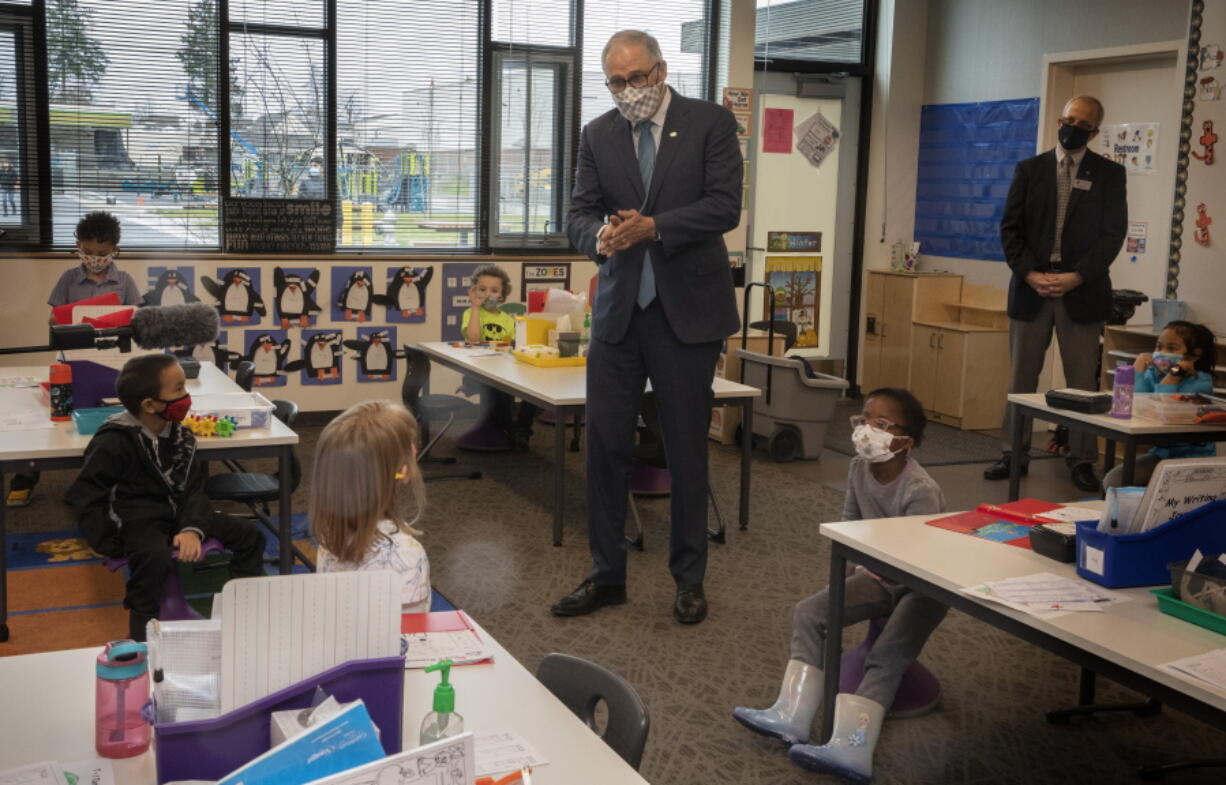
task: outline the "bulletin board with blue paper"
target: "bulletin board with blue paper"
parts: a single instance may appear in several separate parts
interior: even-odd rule
[[[1005,261],[999,235],[999,224],[1016,163],[1035,154],[1038,130],[1039,98],[924,106],[921,113],[916,200],[915,240],[921,242],[921,252],[926,255],[998,261]]]

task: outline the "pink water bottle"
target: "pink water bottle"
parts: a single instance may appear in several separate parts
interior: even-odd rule
[[[151,744],[151,727],[142,715],[142,709],[149,699],[150,691],[146,644],[127,640],[111,641],[98,656],[96,663],[96,750],[101,757],[114,759],[133,757],[146,751]]]

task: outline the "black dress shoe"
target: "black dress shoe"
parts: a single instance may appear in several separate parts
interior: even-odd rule
[[[702,584],[687,585],[678,584],[674,610],[674,617],[683,624],[695,624],[704,620],[707,615],[707,603]]]
[[[983,477],[988,480],[1000,480],[1009,478],[1012,458],[1011,454],[1004,454],[998,461],[984,470]],[[1028,475],[1028,462],[1024,461],[1021,465],[1021,475]]]
[[[623,604],[627,602],[627,598],[624,584],[618,585],[598,585],[589,579],[580,584],[575,590],[561,599],[551,606],[551,612],[558,616],[579,616],[589,614],[605,606]]]
[[[1100,490],[1100,483],[1094,471],[1093,464],[1087,462],[1078,464],[1072,468],[1070,473],[1072,481],[1079,490],[1089,493],[1098,493]]]

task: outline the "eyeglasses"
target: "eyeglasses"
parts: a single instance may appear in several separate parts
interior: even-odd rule
[[[1075,126],[1080,129],[1089,132],[1093,132],[1098,130],[1098,128],[1087,121],[1081,120],[1076,120],[1070,117],[1062,117],[1058,119],[1060,124],[1066,126]]]
[[[628,86],[639,88],[647,86],[652,73],[659,67],[660,63],[658,62],[650,69],[644,73],[637,73],[632,75],[627,79],[619,77],[613,77],[606,79],[605,83],[608,89],[613,93],[620,93]]]
[[[886,418],[880,417],[870,419],[861,414],[859,415],[854,415],[850,417],[850,423],[853,429],[866,424],[871,427],[886,431],[899,426]]]

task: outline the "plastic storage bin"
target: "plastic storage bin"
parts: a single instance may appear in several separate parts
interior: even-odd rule
[[[1186,570],[1187,561],[1167,565],[1170,572],[1172,589],[1176,597],[1184,602],[1221,616],[1226,616],[1226,580]]]
[[[72,413],[72,417],[77,433],[81,435],[94,435],[102,425],[110,416],[123,411],[123,407],[98,407],[92,408],[75,409]]]
[[[270,717],[273,711],[310,708],[315,690],[319,687],[342,703],[362,699],[380,734],[380,741],[388,755],[401,751],[404,680],[404,657],[390,657],[347,662],[213,719],[154,725],[157,777],[159,783],[180,780],[217,781],[235,769],[269,750],[271,745]]]
[[[1154,589],[1149,591],[1157,598],[1160,611],[1221,634],[1226,635],[1226,616],[1222,616],[1178,599],[1170,586],[1159,589]]]
[[[826,429],[833,417],[836,402],[850,385],[845,379],[816,372],[811,379],[804,372],[804,358],[778,357],[738,348],[735,353],[741,359],[744,384],[762,389],[763,395],[753,399],[753,434],[768,438],[768,449],[773,460],[782,463],[796,458],[817,459],[822,449]]]
[[[1167,584],[1170,580],[1167,564],[1186,559],[1198,548],[1203,552],[1226,552],[1226,501],[1215,501],[1178,517],[1147,532],[1129,535],[1114,535],[1096,530],[1097,522],[1077,522],[1077,572],[1082,577],[1110,588],[1115,588]]]
[[[1133,396],[1132,413],[1134,417],[1142,418],[1166,424],[1194,424],[1199,417],[1212,412],[1226,412],[1226,399],[1212,396],[1202,395],[1151,393],[1140,393]]]
[[[236,420],[238,428],[267,428],[271,423],[274,407],[272,403],[259,393],[236,392],[227,393],[202,394],[193,397],[190,414],[202,417],[210,415],[220,417],[229,416]]]

